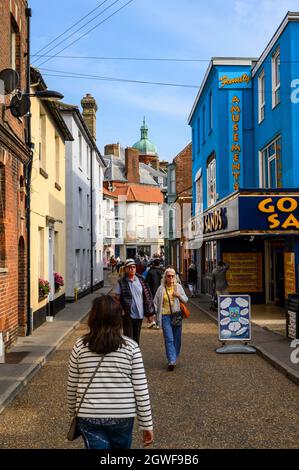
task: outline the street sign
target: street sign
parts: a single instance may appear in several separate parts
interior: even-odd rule
[[[249,295],[220,295],[218,298],[218,316],[219,338],[220,341],[249,340],[251,339],[251,327],[250,323],[251,317],[251,304]]]

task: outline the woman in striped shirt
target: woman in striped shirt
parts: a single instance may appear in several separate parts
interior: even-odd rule
[[[74,415],[84,392],[99,362],[100,358],[104,355],[103,361],[88,388],[78,412],[78,423],[82,433],[86,448],[109,449],[121,448],[126,449],[131,447],[134,418],[137,414],[139,427],[142,432],[143,445],[147,445],[153,442],[153,427],[148,387],[141,352],[137,343],[121,334],[122,322],[122,309],[120,303],[109,294],[95,299],[89,315],[88,325],[90,330],[85,336],[77,340],[72,350],[69,363],[69,371],[67,392],[68,404],[70,415]]]

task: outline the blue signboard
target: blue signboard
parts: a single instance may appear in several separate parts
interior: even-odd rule
[[[221,341],[244,340],[251,340],[251,326],[250,322],[251,312],[251,304],[249,295],[220,295],[218,298],[218,317],[219,339]]]
[[[218,72],[218,83],[219,89],[242,89],[247,88],[245,89],[251,88],[252,84],[251,76],[251,72],[249,68],[237,71],[224,71]]]
[[[244,196],[240,195],[239,200],[239,230],[272,230],[276,232],[279,231],[299,231],[299,196],[290,194],[275,195],[267,194],[269,195],[253,196]]]

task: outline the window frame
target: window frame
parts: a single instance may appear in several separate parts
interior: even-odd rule
[[[260,124],[265,118],[265,104],[266,106],[265,97],[265,70],[263,69],[259,75],[258,78],[258,123]]]
[[[272,109],[274,109],[280,102],[280,47],[278,46],[275,51],[272,55],[271,63],[272,81]]]
[[[216,188],[216,158],[214,154],[207,162],[207,206],[209,207],[216,203],[216,193],[217,195]],[[211,197],[212,191],[211,193],[210,189],[212,185],[214,188],[213,193],[213,197]]]
[[[279,167],[278,162],[281,158],[281,148],[278,152],[277,146],[278,148],[278,143],[280,140],[280,148],[281,146],[281,134],[267,144],[264,148],[260,150],[259,155],[259,185],[261,189],[276,189],[280,187],[278,174]],[[271,179],[271,163],[275,160],[275,184],[273,187]],[[272,145],[274,145],[275,151],[273,154],[269,155],[269,150]]]

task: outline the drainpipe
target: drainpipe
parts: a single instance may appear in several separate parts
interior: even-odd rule
[[[26,336],[30,335],[32,330],[31,319],[31,292],[30,288],[31,286],[30,279],[31,281],[30,251],[30,200],[31,196],[30,192],[31,182],[31,178],[33,155],[32,147],[31,134],[31,114],[30,110],[26,117],[26,126],[27,130],[26,137],[26,144],[29,149],[30,155],[25,169],[26,185],[26,215],[27,249],[27,319]],[[32,13],[30,8],[26,8],[25,12],[27,20],[27,52],[26,75],[26,93],[30,94],[30,20]]]
[[[90,247],[91,245],[90,254],[90,268],[91,282],[91,286],[90,290],[92,294],[94,290],[93,282],[94,276],[93,250],[93,151],[91,148],[90,155]]]

